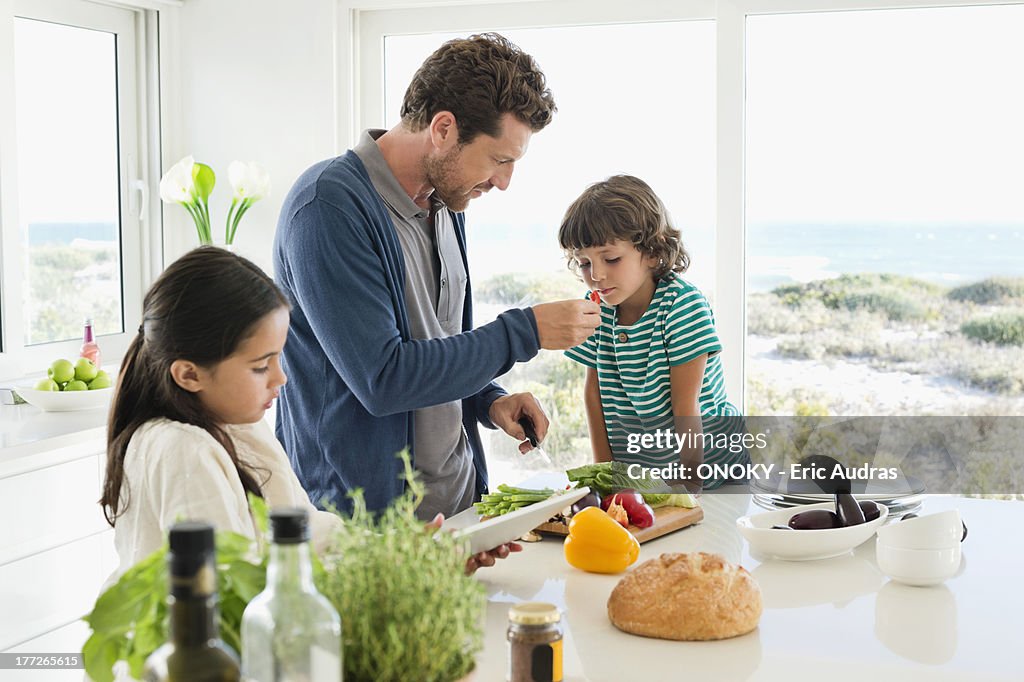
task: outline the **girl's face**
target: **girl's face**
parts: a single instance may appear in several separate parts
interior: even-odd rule
[[[287,378],[280,365],[280,355],[286,340],[289,323],[289,310],[281,307],[265,316],[256,323],[253,334],[243,341],[232,355],[209,368],[195,367],[198,398],[220,424],[245,424],[259,422],[278,396],[280,387],[286,383]]]
[[[610,305],[620,305],[624,303],[642,303],[644,307],[649,303],[655,288],[652,269],[657,266],[657,258],[644,256],[630,241],[616,240],[603,245],[575,250],[574,255],[585,282],[591,289],[599,292],[602,301]]]

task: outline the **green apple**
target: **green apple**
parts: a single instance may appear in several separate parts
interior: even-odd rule
[[[87,383],[91,381],[96,377],[98,370],[91,360],[83,357],[78,359],[74,366],[74,379]]]
[[[71,381],[75,378],[75,370],[74,366],[69,360],[63,359],[58,359],[53,362],[48,370],[48,374],[51,379],[58,384],[65,383]]]
[[[39,381],[35,386],[35,390],[40,391],[59,391],[60,387],[50,378],[46,378]]]
[[[89,390],[94,390],[108,388],[112,386],[112,381],[108,374],[103,370],[99,370],[96,376],[88,385]]]
[[[68,382],[64,388],[64,391],[83,391],[88,390],[88,386],[85,382],[78,380],[73,380]]]

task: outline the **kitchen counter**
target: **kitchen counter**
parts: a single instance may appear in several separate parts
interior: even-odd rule
[[[746,494],[715,494],[703,496],[704,522],[641,545],[639,563],[667,552],[714,551],[747,568],[760,585],[765,608],[758,629],[744,636],[716,642],[678,642],[633,636],[613,628],[606,614],[606,600],[621,576],[587,574],[565,563],[560,539],[552,537],[525,546],[524,552],[477,573],[488,594],[484,651],[479,655],[476,681],[504,680],[507,663],[506,632],[508,606],[518,601],[544,601],[556,604],[563,613],[565,680],[595,682],[777,680],[918,680],[941,681],[1024,680],[1024,655],[1017,651],[1024,603],[1020,580],[1024,572],[1024,544],[1020,539],[1024,518],[1024,502],[930,496],[918,514],[958,507],[969,529],[960,574],[937,587],[911,587],[891,582],[877,569],[873,538],[846,555],[819,561],[793,562],[754,558],[734,525],[737,517],[762,511]]]
[[[40,464],[57,464],[77,456],[82,450],[83,445],[101,449],[105,446],[107,407],[96,409],[68,412],[45,412],[30,404],[16,405],[0,405],[0,475],[17,473],[40,468]]]

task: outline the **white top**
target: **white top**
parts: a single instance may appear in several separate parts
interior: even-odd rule
[[[170,526],[181,519],[210,522],[217,530],[225,530],[255,538],[256,528],[240,478],[225,448],[205,430],[195,426],[161,418],[149,421],[137,430],[129,442],[124,464],[123,501],[127,492],[127,506],[115,522],[115,544],[121,563],[107,585],[163,544]],[[262,421],[251,425],[229,425],[227,429],[240,460],[252,468],[269,508],[284,507],[304,507],[310,512],[310,528],[314,548],[322,549],[332,527],[341,522],[336,515],[315,509],[291,468],[286,454],[266,423]]]

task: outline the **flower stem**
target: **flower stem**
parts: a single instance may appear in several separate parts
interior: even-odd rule
[[[237,198],[233,198],[226,220],[225,227],[225,243],[229,245],[233,243],[234,234],[232,229],[232,217],[235,212],[238,202]]]
[[[212,243],[206,235],[203,223],[204,221],[199,206],[195,204],[183,202],[180,204],[188,211],[194,222],[197,232],[199,238],[200,244],[207,244]]]

